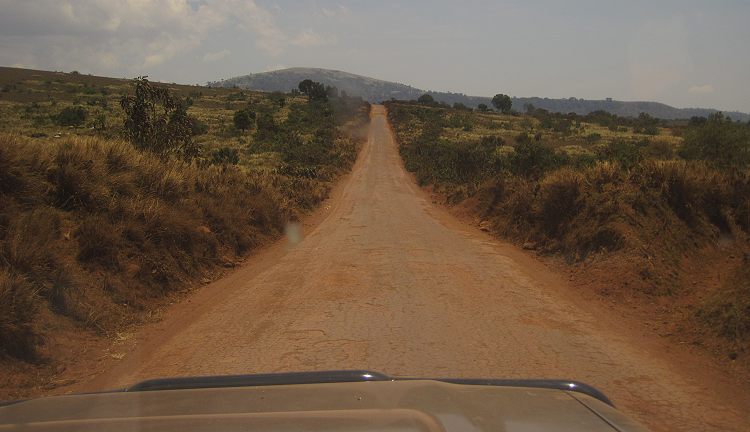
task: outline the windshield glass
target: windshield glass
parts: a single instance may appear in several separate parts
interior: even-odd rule
[[[145,380],[185,377],[355,370],[386,377],[517,380],[556,379],[585,383],[629,418],[653,430],[745,430],[750,422],[750,169],[749,4],[742,2],[532,2],[185,0],[125,2],[0,0],[0,401],[127,388]],[[563,394],[561,384],[535,384]]]

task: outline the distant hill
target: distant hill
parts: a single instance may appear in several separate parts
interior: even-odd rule
[[[275,71],[245,75],[216,82],[209,82],[208,86],[235,87],[271,92],[276,91],[286,92],[297,88],[299,82],[305,79],[309,79],[329,85],[334,86],[352,96],[359,96],[370,102],[377,102],[393,98],[406,100],[415,99],[425,93],[422,90],[406,85],[372,78],[335,70],[312,68],[291,68]]]
[[[480,102],[491,106],[490,97],[469,96],[459,93],[427,91],[404,84],[386,81],[336,70],[313,68],[290,68],[275,71],[245,75],[208,83],[211,87],[236,87],[270,92],[275,91],[287,92],[297,87],[298,83],[306,78],[336,87],[350,95],[362,97],[371,102],[378,102],[391,99],[409,100],[414,99],[425,93],[432,95],[435,100],[449,104],[460,103],[475,108]],[[644,112],[655,117],[666,119],[685,119],[694,116],[705,116],[718,111],[714,109],[698,108],[677,108],[657,102],[631,102],[612,100],[588,100],[575,98],[557,99],[534,97],[513,97],[513,105],[516,110],[522,111],[527,103],[554,112],[585,114],[598,110],[602,110],[625,117],[635,117]],[[724,112],[735,120],[746,121],[750,120],[750,114],[737,112]]]

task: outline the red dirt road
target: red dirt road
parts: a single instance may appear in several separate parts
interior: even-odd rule
[[[750,428],[748,392],[719,372],[663,352],[660,344],[628,330],[618,319],[600,311],[544,265],[515,248],[462,223],[434,204],[404,170],[382,107],[374,106],[369,138],[351,174],[342,181],[301,242],[293,246],[280,243],[252,257],[246,265],[169,309],[160,323],[146,325],[130,342],[120,346],[125,357],[102,373],[72,386],[71,391],[100,390],[154,377],[205,374],[228,374],[331,369],[370,369],[394,375],[463,377],[570,378],[590,383],[607,393],[619,408],[656,431],[743,430]]]

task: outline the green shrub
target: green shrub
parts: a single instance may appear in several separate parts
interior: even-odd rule
[[[611,142],[601,150],[601,159],[617,162],[619,166],[625,169],[631,169],[641,162],[644,158],[641,148],[637,143],[627,140],[618,139]]]
[[[511,163],[512,165],[511,170],[518,175],[537,178],[548,171],[562,165],[562,161],[560,156],[555,154],[554,150],[544,143],[533,141],[526,134],[523,134],[516,139],[518,143],[515,147],[515,151]]]
[[[192,141],[193,127],[191,119],[179,100],[173,96],[167,88],[154,86],[144,77],[140,77],[134,80],[134,95],[126,95],[121,98],[120,103],[125,115],[124,128],[127,136],[138,149],[152,151],[160,156],[175,155],[188,159],[196,156],[199,152],[198,146]]]
[[[420,104],[431,105],[435,104],[435,100],[434,99],[431,95],[427,94],[422,94],[417,100]]]
[[[65,107],[60,113],[55,116],[55,121],[57,125],[64,126],[72,126],[77,127],[83,125],[85,122],[88,114],[86,110],[82,107],[78,106]]]
[[[683,158],[690,160],[706,160],[720,168],[745,169],[750,165],[750,126],[732,122],[730,118],[724,117],[720,112],[709,116],[707,121],[695,124],[685,133],[684,140],[680,153]]]
[[[233,121],[235,128],[239,129],[244,131],[251,128],[255,117],[255,113],[247,109],[242,109],[235,112],[233,116]]]

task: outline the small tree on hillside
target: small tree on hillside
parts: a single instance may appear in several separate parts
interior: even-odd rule
[[[418,98],[417,100],[420,104],[424,104],[428,105],[436,103],[435,102],[434,98],[430,95],[428,94],[424,94]]]
[[[121,97],[120,104],[126,115],[124,126],[126,135],[139,149],[148,150],[163,156],[170,154],[175,154],[188,159],[198,155],[199,147],[192,142],[192,122],[181,102],[172,96],[167,88],[152,86],[145,76],[134,79],[135,94]]]
[[[307,95],[309,100],[327,100],[328,96],[328,90],[325,85],[313,81],[309,79],[305,79],[298,84],[298,88],[303,94]]]
[[[234,115],[233,120],[235,128],[244,131],[251,128],[255,117],[254,113],[246,109],[235,111]]]
[[[502,94],[498,94],[493,97],[492,102],[493,106],[497,109],[503,113],[510,113],[512,105],[512,100],[508,95]]]
[[[306,79],[298,83],[298,88],[300,92],[304,94],[308,94],[313,86],[314,82],[310,79]]]
[[[479,105],[478,103],[477,109],[482,112],[486,112],[488,110],[488,106],[486,104],[482,103],[480,103]]]
[[[267,135],[273,133],[277,131],[277,126],[272,115],[269,113],[259,112],[257,116],[257,133],[261,135]]]

